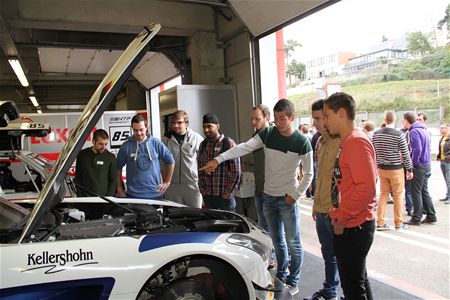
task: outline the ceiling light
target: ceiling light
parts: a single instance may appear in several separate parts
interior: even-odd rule
[[[37,111],[38,114],[42,114],[42,112],[39,108]]]
[[[29,97],[32,103],[35,107],[38,107],[39,105],[35,96],[31,96]]]
[[[28,81],[23,70],[21,65],[18,59],[8,59],[9,62],[14,71],[20,82],[24,87],[28,87],[29,85]]]
[[[46,105],[47,109],[52,110],[80,110],[84,109],[85,105]]]

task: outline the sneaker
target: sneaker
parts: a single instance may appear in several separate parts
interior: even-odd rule
[[[376,226],[376,230],[380,231],[389,230],[390,230],[390,227],[386,224],[382,224],[384,225],[378,225]]]
[[[320,291],[315,292],[312,296],[308,298],[304,298],[304,300],[337,300],[337,297],[328,297],[328,298],[323,295],[322,290],[318,290]]]
[[[399,226],[397,226],[396,225],[395,230],[404,230],[409,228],[409,226],[407,224],[403,223]]]
[[[298,293],[299,291],[298,286],[293,286],[289,284],[287,284],[285,285],[289,292],[292,296]]]

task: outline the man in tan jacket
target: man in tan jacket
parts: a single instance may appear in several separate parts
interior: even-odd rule
[[[304,298],[309,300],[332,299],[337,299],[339,280],[338,268],[336,259],[333,249],[333,229],[328,213],[332,205],[331,196],[332,173],[340,141],[339,137],[331,136],[327,129],[324,121],[323,112],[324,104],[323,100],[318,100],[312,104],[312,112],[313,124],[321,134],[316,146],[316,151],[318,159],[318,163],[317,182],[314,197],[312,216],[316,223],[316,230],[321,246],[322,255],[325,263],[325,279],[323,283],[323,288],[316,292],[309,298]]]

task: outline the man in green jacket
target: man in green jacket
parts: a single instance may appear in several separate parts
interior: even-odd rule
[[[78,197],[99,196],[115,196],[116,180],[116,156],[106,149],[108,143],[109,137],[106,131],[102,129],[98,129],[94,133],[92,142],[94,146],[81,150],[77,157],[76,164],[76,169],[75,180]]]

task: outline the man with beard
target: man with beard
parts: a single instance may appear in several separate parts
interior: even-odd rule
[[[77,157],[76,164],[76,172],[74,180],[77,188],[77,197],[98,196],[114,196],[116,187],[116,156],[106,149],[108,143],[109,137],[106,131],[102,129],[98,129],[94,133],[92,142],[93,146],[85,149],[81,150]]]
[[[218,117],[212,113],[208,113],[203,116],[203,130],[206,138],[200,145],[199,152],[197,157],[198,161],[199,175],[199,186],[203,199],[206,208],[218,209],[232,211],[236,211],[236,204],[234,196],[235,191],[240,181],[241,175],[240,159],[236,158],[223,165],[214,174],[208,174],[205,172],[201,172],[201,168],[205,166],[208,161],[231,148],[235,147],[235,142],[230,138],[219,132],[220,126],[220,122]]]

